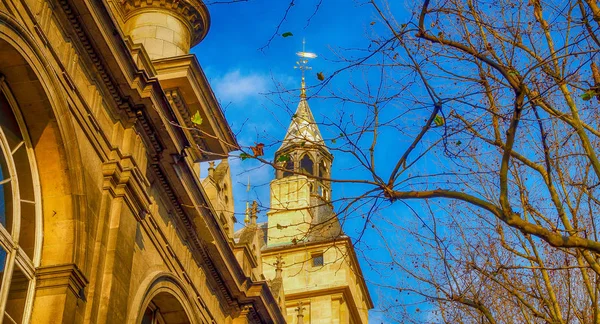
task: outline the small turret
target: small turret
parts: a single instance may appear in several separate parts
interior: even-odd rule
[[[201,0],[121,0],[121,9],[125,18],[124,31],[126,35],[131,37],[134,42],[143,44],[151,59],[156,59],[188,54],[191,48],[196,45],[206,36],[210,24],[210,20],[207,8]]]

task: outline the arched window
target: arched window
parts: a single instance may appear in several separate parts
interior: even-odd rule
[[[0,310],[4,310],[4,323],[14,323],[29,322],[29,316],[28,311],[32,306],[34,288],[34,260],[39,260],[40,232],[38,226],[41,216],[39,184],[33,149],[15,101],[5,84],[1,82],[0,87],[0,277],[1,281]]]
[[[294,162],[290,159],[288,159],[285,164],[285,169],[283,173],[283,177],[287,177],[293,175],[294,166]]]
[[[327,178],[328,177],[326,163],[325,165],[325,161],[321,161],[319,164],[319,174],[318,176],[323,178]]]
[[[301,172],[309,175],[313,175],[313,168],[314,164],[311,158],[310,158],[307,153],[306,155],[304,155],[300,162],[300,168]]]
[[[165,292],[163,292],[154,297],[152,301],[148,305],[141,320],[141,324],[159,324],[182,323],[190,323],[190,320],[183,306],[171,295]]]

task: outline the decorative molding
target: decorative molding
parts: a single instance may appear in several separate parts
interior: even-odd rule
[[[185,231],[185,233],[191,244],[190,248],[198,253],[202,260],[196,260],[198,265],[205,269],[206,272],[210,274],[210,278],[214,281],[219,289],[220,294],[225,300],[228,307],[233,307],[235,304],[233,297],[225,285],[221,275],[217,270],[204,243],[200,239],[198,235],[192,219],[183,209],[181,204],[177,198],[175,192],[162,169],[158,164],[152,164],[151,166],[166,195],[174,209],[173,211],[176,215],[179,222]]]
[[[79,297],[83,297],[81,295],[82,290],[87,286],[88,280],[79,268],[74,264],[61,264],[63,265],[46,266],[37,268],[36,275],[36,290],[54,288],[67,287],[74,294]]]
[[[124,96],[120,90],[117,82],[110,76],[107,68],[91,41],[80,20],[81,18],[73,8],[69,0],[58,0],[60,5],[75,32],[75,34],[93,63],[102,81],[118,107],[125,110],[128,116],[140,126],[149,140],[156,153],[155,155],[149,155],[151,168],[153,172],[158,179],[165,193],[175,210],[175,212],[186,228],[188,236],[193,240],[195,250],[200,254],[203,264],[198,260],[199,264],[207,268],[220,288],[228,305],[232,306],[234,303],[219,274],[216,270],[210,257],[197,236],[193,227],[193,223],[189,216],[184,212],[167,177],[159,164],[160,154],[164,149],[164,145],[158,139],[155,128],[151,123],[145,111],[144,107],[136,107],[130,102],[130,98]],[[113,185],[123,184],[120,174],[115,176],[112,172],[105,170],[108,174],[105,175]],[[122,173],[117,170],[117,174]]]
[[[102,56],[94,46],[88,34],[85,29],[80,16],[73,7],[70,0],[55,0],[61,8],[70,24],[74,32],[74,36],[78,39],[83,49],[94,66],[99,77],[115,103],[117,107],[125,111],[126,115],[129,119],[128,122],[135,123],[137,122],[142,129],[149,140],[151,146],[157,154],[164,150],[164,146],[159,140],[155,134],[155,127],[151,125],[147,114],[143,111],[143,107],[137,107],[131,102],[131,98],[124,95],[119,88],[120,86],[110,74],[105,62],[103,61]]]
[[[62,11],[71,31],[71,35],[79,42],[84,53],[93,65],[95,74],[114,102],[115,106],[125,112],[129,123],[135,124],[145,138],[145,144],[148,148],[149,165],[151,172],[158,181],[173,209],[177,222],[182,224],[181,228],[185,231],[194,261],[206,271],[207,277],[218,286],[218,294],[222,296],[224,307],[236,308],[240,297],[244,298],[245,292],[250,284],[247,280],[240,283],[239,291],[233,287],[235,283],[223,280],[224,275],[220,273],[211,257],[211,251],[199,236],[195,227],[193,216],[184,211],[172,183],[175,179],[170,178],[165,171],[161,162],[167,163],[161,153],[168,149],[161,141],[158,128],[153,124],[150,114],[143,105],[134,103],[134,99],[124,94],[123,85],[118,82],[108,67],[109,65],[92,39],[89,32],[83,22],[83,15],[76,10],[73,0],[49,0],[55,2]],[[66,265],[64,270],[61,266],[38,270],[37,276],[42,283],[41,287],[54,287],[67,284],[77,295],[87,285],[88,281],[74,265]],[[143,71],[137,71],[136,75],[144,85],[150,85],[153,91],[157,91],[162,103],[168,103],[156,79],[150,77]],[[133,176],[130,174],[123,174],[115,169],[116,175],[110,172],[107,168],[105,176],[108,186],[118,186],[129,182],[124,179]],[[198,0],[144,0],[145,3],[173,3],[188,4],[192,2],[202,3]],[[209,20],[207,11],[203,4],[195,6],[204,10],[206,27],[202,36],[208,31]],[[130,3],[142,5],[140,0],[118,0],[122,3]],[[205,215],[206,211],[202,211],[199,217],[210,218],[212,215]],[[158,110],[165,110],[172,109],[169,105],[164,105]],[[271,293],[263,293],[260,298],[269,297]],[[265,307],[269,310],[269,305],[264,302]],[[236,274],[230,274],[235,278]],[[253,313],[257,311],[254,307]],[[230,288],[234,289],[233,293]]]
[[[126,202],[134,212],[137,221],[141,221],[143,216],[150,211],[148,206],[152,203],[145,189],[150,185],[146,178],[140,173],[138,168],[134,166],[123,166],[128,163],[134,164],[134,160],[128,157],[118,161],[111,161],[107,162],[102,165],[102,170],[104,178],[103,189],[108,190],[113,197],[124,197]]]
[[[175,89],[177,98],[170,102],[174,116],[183,121],[178,124],[185,127],[178,127],[185,135],[189,142],[199,144],[193,148],[200,152],[196,153],[204,159],[211,160],[223,159],[230,152],[236,150],[239,146],[221,108],[195,55],[194,54],[158,59],[152,61],[157,73],[157,77],[169,102],[168,94]],[[200,126],[191,124],[190,116],[197,112],[200,113],[204,121]],[[194,133],[201,136],[202,142],[198,142],[190,133]],[[181,114],[182,109],[186,111],[185,116]]]
[[[200,149],[200,155],[204,158],[203,152],[209,151],[205,141],[202,138],[199,131],[190,131],[186,129],[195,129],[191,121],[190,111],[181,95],[177,89],[170,89],[165,91],[166,96],[171,106],[175,108],[179,113],[181,117],[178,121],[185,128],[183,132],[189,134],[193,141]]]
[[[192,47],[196,45],[202,41],[208,32],[210,24],[210,17],[207,8],[202,0],[120,0],[125,21],[137,13],[144,10],[151,9],[153,10],[160,9],[172,11],[181,17],[181,20],[189,26],[192,35],[191,44]]]

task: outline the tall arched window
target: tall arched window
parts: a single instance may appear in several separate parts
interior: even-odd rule
[[[328,177],[326,163],[325,165],[325,161],[321,161],[319,164],[319,177],[326,178]]]
[[[283,177],[287,177],[293,175],[294,166],[294,162],[290,159],[288,159],[285,163],[285,169],[283,173]]]
[[[4,323],[15,323],[28,322],[32,304],[35,281],[34,276],[35,266],[39,261],[40,231],[39,226],[41,215],[41,200],[39,190],[39,184],[33,149],[23,121],[14,99],[10,93],[6,84],[0,82],[0,241],[0,311],[3,315]]]
[[[300,168],[301,172],[309,175],[313,175],[313,169],[314,164],[312,160],[309,156],[308,154],[305,154],[301,160],[300,163]]]

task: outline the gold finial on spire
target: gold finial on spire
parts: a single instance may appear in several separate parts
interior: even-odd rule
[[[306,70],[310,70],[313,68],[308,65],[308,59],[312,59],[317,57],[317,55],[313,53],[307,52],[305,50],[305,39],[303,39],[303,44],[302,51],[295,53],[301,58],[296,62],[296,66],[294,68],[300,69],[302,74],[301,83],[301,92],[300,97],[304,99],[306,96],[305,73]]]
[[[251,220],[250,217],[250,204],[249,202],[251,186],[250,185],[250,177],[248,174],[247,191],[247,197],[246,206],[244,223],[247,225],[249,224]]]
[[[247,200],[246,205],[246,207],[245,214],[244,222],[247,226],[250,222],[250,210],[249,203]]]

